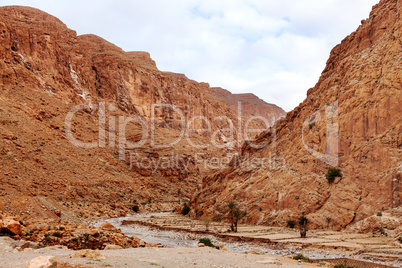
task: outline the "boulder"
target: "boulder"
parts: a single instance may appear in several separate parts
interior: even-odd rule
[[[57,217],[61,217],[61,211],[59,210],[55,210],[54,213]]]
[[[91,229],[93,230],[89,230],[86,234],[91,236],[95,236],[96,237],[100,235],[99,231],[95,229]]]
[[[20,223],[19,222],[15,220],[10,218],[7,218],[2,220],[2,223],[0,223],[1,228],[0,233],[5,233],[13,235],[20,235],[22,231],[22,227]]]
[[[28,265],[27,268],[49,268],[53,266],[53,264],[49,260],[55,256],[40,256],[31,260]]]
[[[112,224],[105,222],[107,223],[103,223],[100,227],[100,229],[106,231],[110,231],[114,229],[116,229]]]

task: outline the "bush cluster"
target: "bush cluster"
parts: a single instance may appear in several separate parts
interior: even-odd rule
[[[287,224],[288,227],[293,229],[295,227],[296,223],[294,220],[289,220],[288,219]]]
[[[182,215],[187,215],[191,210],[191,209],[186,202],[185,204],[184,202],[181,212]]]
[[[61,237],[62,236],[60,232],[59,231],[55,231],[52,235],[52,236],[57,237]]]
[[[309,258],[304,256],[304,255],[300,253],[294,256],[293,257],[294,260],[301,260],[301,261],[310,263],[311,261]]]
[[[336,177],[342,177],[342,175],[340,171],[340,169],[334,168],[330,168],[327,173],[326,176],[326,178],[329,184],[333,183]]]
[[[206,246],[214,248],[217,248],[210,240],[209,238],[201,238],[200,240],[199,238],[199,243],[201,243],[205,245]]]

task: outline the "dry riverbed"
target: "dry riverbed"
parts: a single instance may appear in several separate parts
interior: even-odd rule
[[[333,267],[329,259],[346,258],[353,261],[363,261],[388,265],[387,267],[402,267],[402,249],[393,239],[378,235],[327,231],[309,231],[307,239],[301,239],[296,229],[273,227],[240,225],[238,234],[227,232],[228,224],[214,222],[209,224],[206,232],[206,221],[196,221],[178,214],[166,213],[153,214],[111,219],[98,222],[94,226],[99,226],[108,221],[128,237],[136,236],[146,241],[145,248],[131,248],[123,249],[117,245],[109,247],[105,250],[88,250],[74,251],[61,246],[48,246],[43,248],[27,246],[18,246],[19,242],[7,237],[0,237],[0,268],[18,268],[57,267],[62,268],[103,267],[276,267]],[[213,243],[220,246],[221,250],[198,246],[198,240],[205,237],[210,238]],[[297,261],[291,258],[299,253],[316,261],[309,263]],[[385,267],[368,265],[359,267]]]
[[[172,213],[162,213],[152,215],[145,215],[120,221],[123,227],[137,226],[141,225],[159,231],[163,235],[169,234],[174,238],[173,233],[181,237],[185,236],[187,240],[197,240],[201,237],[208,237],[216,243],[222,243],[229,251],[238,252],[251,252],[256,250],[261,253],[290,257],[297,253],[301,253],[313,259],[349,258],[364,261],[373,262],[396,267],[402,267],[402,247],[395,239],[379,234],[363,234],[347,232],[340,232],[325,230],[312,230],[307,232],[307,238],[301,239],[297,229],[262,226],[239,225],[238,232],[234,233],[228,232],[228,223],[212,222],[208,223],[208,230],[206,230],[206,221],[197,221],[181,215]]]
[[[284,268],[297,267],[305,268],[312,267],[319,267],[319,265],[313,264],[303,263],[287,258],[275,256],[251,254],[245,254],[223,251],[205,247],[201,248],[145,248],[125,249],[94,251],[88,250],[78,251],[74,251],[58,246],[32,250],[25,250],[21,252],[16,250],[10,250],[9,244],[12,240],[5,237],[0,237],[0,268],[22,268],[55,267],[72,268],[95,267],[168,267],[174,268],[179,267],[254,267],[280,267]]]

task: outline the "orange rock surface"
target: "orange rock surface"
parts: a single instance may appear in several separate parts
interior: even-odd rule
[[[197,164],[194,155],[201,153],[202,159],[221,158],[236,153],[236,142],[230,140],[225,130],[230,124],[213,118],[225,116],[236,123],[238,115],[226,102],[215,96],[208,84],[190,80],[183,75],[159,71],[147,52],[127,52],[99,37],[92,35],[78,36],[57,18],[38,10],[26,7],[0,7],[0,212],[18,216],[23,220],[37,217],[72,222],[97,217],[119,217],[135,211],[168,211],[192,196],[191,204],[193,217],[210,214],[221,220],[225,217],[227,203],[234,199],[248,212],[243,221],[255,224],[285,225],[288,220],[307,215],[311,227],[327,227],[339,229],[364,219],[378,212],[402,205],[402,172],[401,167],[402,121],[402,66],[401,0],[382,0],[358,29],[332,50],[327,65],[315,87],[308,91],[307,99],[269,130],[242,145],[240,157],[232,158],[231,167],[213,173],[210,167]],[[188,131],[189,139],[198,144],[210,144],[212,131],[220,147],[212,146],[200,149],[183,139],[170,148],[158,148],[154,145],[173,143],[181,134],[183,129]],[[155,142],[148,137],[140,148],[129,149],[126,144],[139,142],[145,133],[151,134],[155,126]],[[196,120],[189,127],[183,127],[182,121],[188,122],[196,116],[204,116],[211,124],[211,133],[204,133],[206,121]],[[167,168],[153,167],[152,162],[170,158],[181,160]],[[325,175],[332,166],[339,168],[342,175],[329,184]],[[96,142],[96,146],[84,149],[67,139],[69,134],[82,142]],[[76,105],[85,105],[70,121],[65,119]],[[250,104],[245,110],[248,116],[263,113]],[[156,107],[152,115],[152,104],[172,105],[178,110],[165,106]],[[130,115],[136,123],[123,125]],[[143,165],[133,163],[133,154]]]
[[[236,123],[237,115],[224,101],[214,97],[208,83],[199,83],[177,75],[159,71],[147,52],[127,52],[95,35],[78,35],[58,19],[42,11],[27,7],[0,7],[0,211],[24,217],[34,216],[57,219],[58,214],[64,220],[77,216],[84,219],[96,216],[125,216],[135,204],[143,211],[172,209],[171,203],[190,197],[196,190],[208,169],[197,165],[194,155],[200,152],[202,158],[218,157],[235,150],[236,146],[233,142],[227,146],[222,128],[229,126],[228,122],[214,119],[219,116],[225,116]],[[145,143],[135,149],[127,149],[127,144],[139,142],[145,135]],[[216,141],[224,147],[211,147],[211,138],[217,130]],[[167,168],[153,165],[162,159],[169,160]],[[200,149],[187,142],[188,138],[195,144],[206,144],[210,147]],[[85,105],[77,112],[68,120],[68,115],[78,105]],[[79,146],[69,141],[69,135],[86,145]],[[206,120],[211,123],[209,133],[198,130],[206,128]],[[159,148],[156,146],[171,144],[175,145],[167,148]],[[156,107],[152,116],[152,104],[163,104]],[[205,120],[190,120],[198,116],[203,116]],[[126,125],[127,119],[135,122]]]
[[[267,103],[259,98],[255,95],[251,93],[233,94],[230,91],[217,87],[210,88],[215,96],[225,101],[233,110],[241,113],[245,116],[261,116],[265,118],[269,124],[269,126],[273,126],[276,121],[283,117],[285,117],[286,113],[283,109],[273,104]]]
[[[225,217],[228,201],[235,200],[249,212],[243,221],[258,224],[286,225],[287,220],[295,220],[303,214],[308,218],[311,227],[328,227],[338,229],[359,221],[378,212],[402,205],[402,55],[402,2],[395,0],[382,0],[379,4],[375,5],[368,19],[364,20],[357,30],[346,38],[332,50],[325,69],[315,87],[310,89],[306,99],[268,132],[262,134],[253,142],[258,148],[249,143],[245,144],[242,149],[242,157],[232,162],[232,167],[204,178],[202,190],[193,197],[191,205],[195,210],[192,215],[199,218],[203,214],[213,214],[217,219]],[[325,175],[332,166],[339,168],[342,176],[329,185]],[[252,159],[268,158],[264,165],[243,164]]]

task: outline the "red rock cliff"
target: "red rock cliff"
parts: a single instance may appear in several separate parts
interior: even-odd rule
[[[127,202],[126,207],[131,206],[130,202],[135,199],[149,205],[150,209],[161,208],[161,200],[168,202],[190,196],[199,185],[199,177],[203,170],[195,166],[194,160],[189,160],[197,153],[203,153],[203,157],[221,156],[225,153],[223,149],[209,147],[201,150],[189,145],[183,137],[173,148],[159,149],[151,148],[149,138],[144,146],[136,150],[128,151],[126,161],[119,161],[119,118],[134,115],[150,120],[151,104],[159,103],[176,106],[182,113],[187,124],[193,116],[205,116],[210,122],[214,131],[226,125],[212,118],[225,116],[237,121],[237,114],[224,102],[214,97],[207,83],[197,83],[184,77],[159,71],[147,52],[127,52],[95,35],[77,36],[76,32],[67,28],[60,20],[42,11],[27,7],[12,6],[0,8],[0,179],[0,210],[14,214],[18,213],[44,215],[40,204],[34,208],[29,204],[39,204],[44,196],[59,201],[88,202],[106,206],[112,202]],[[157,128],[156,143],[169,144],[180,136],[181,124],[180,115],[170,109],[156,109],[155,124]],[[71,132],[78,140],[86,142],[103,142],[105,148],[81,149],[66,141],[65,116],[78,104],[88,105],[87,109],[76,114],[73,119]],[[130,162],[129,153],[139,153],[142,160],[157,161],[164,157],[177,156],[186,161],[162,170],[154,170],[154,166],[140,168]],[[128,141],[137,142],[144,132],[140,125],[128,125],[125,133]],[[102,124],[98,115],[99,102],[105,102],[107,113],[104,125],[109,131],[100,139],[99,128]],[[191,132],[190,137],[194,143],[210,144],[208,137]],[[192,128],[204,127],[202,121],[195,121]],[[149,200],[159,200],[155,207]],[[183,164],[189,164],[184,171]],[[118,212],[110,215],[118,216]]]
[[[279,119],[285,116],[286,112],[281,108],[273,104],[267,103],[259,98],[255,95],[251,93],[233,94],[229,91],[222,88],[216,87],[211,88],[212,92],[216,97],[225,101],[234,111],[238,112],[239,108],[239,102],[241,105],[240,112],[245,116],[249,117],[252,116],[260,116],[264,117],[271,126]]]
[[[194,215],[213,214],[218,218],[223,216],[224,209],[228,202],[234,199],[248,209],[248,217],[244,220],[256,224],[274,224],[285,225],[287,220],[307,215],[312,226],[340,228],[363,219],[382,210],[397,207],[402,205],[402,45],[402,0],[382,0],[379,4],[375,5],[368,19],[364,20],[357,30],[345,39],[332,50],[325,69],[315,87],[309,90],[306,100],[293,110],[270,131],[260,136],[254,142],[261,148],[254,148],[247,144],[242,147],[242,160],[246,165],[239,166],[240,159],[232,162],[233,166],[225,171],[204,178],[202,191],[192,199],[192,206],[196,208]],[[342,176],[329,185],[325,175],[332,165],[340,169]],[[263,165],[247,165],[248,158],[271,159]]]
[[[62,203],[65,209],[75,209],[79,217],[88,217],[90,210],[92,215],[118,216],[126,212],[135,200],[149,210],[170,210],[172,204],[193,194],[199,186],[200,180],[209,169],[201,164],[197,166],[194,158],[197,153],[203,160],[215,157],[222,157],[235,149],[231,147],[218,148],[211,145],[211,134],[215,131],[220,132],[216,136],[219,143],[228,144],[223,130],[229,123],[213,119],[222,115],[236,122],[239,116],[223,101],[214,97],[208,84],[190,80],[184,75],[158,71],[155,63],[147,52],[127,52],[97,36],[88,34],[80,36],[55,17],[34,8],[14,6],[0,8],[0,211],[28,216],[52,217],[49,202]],[[192,117],[203,116],[211,123],[211,133],[201,133],[187,129],[188,138],[195,144],[209,145],[208,148],[199,149],[182,136],[178,143],[174,143],[182,133],[181,115],[170,108],[156,108],[154,122],[150,117],[152,104],[174,105],[181,112],[187,124]],[[156,128],[155,145],[174,144],[170,147],[159,149],[152,145],[151,137],[147,136],[142,147],[121,152],[120,148],[130,142],[137,142],[146,134],[150,134],[152,122]],[[126,129],[120,129],[121,122],[133,115],[146,121],[147,129],[139,124],[129,124]],[[94,148],[84,149],[76,146],[66,139],[68,131],[80,142],[96,143]],[[71,121],[71,130],[66,127],[66,116],[75,106],[85,104],[85,109],[76,113]],[[190,128],[206,128],[205,122],[196,119]],[[105,103],[106,114],[101,115],[101,103]],[[81,205],[86,202],[88,206],[83,210]],[[166,166],[161,168],[161,160]],[[104,127],[104,134],[99,130]],[[127,158],[120,159],[121,154]],[[120,134],[126,138],[122,140]]]

